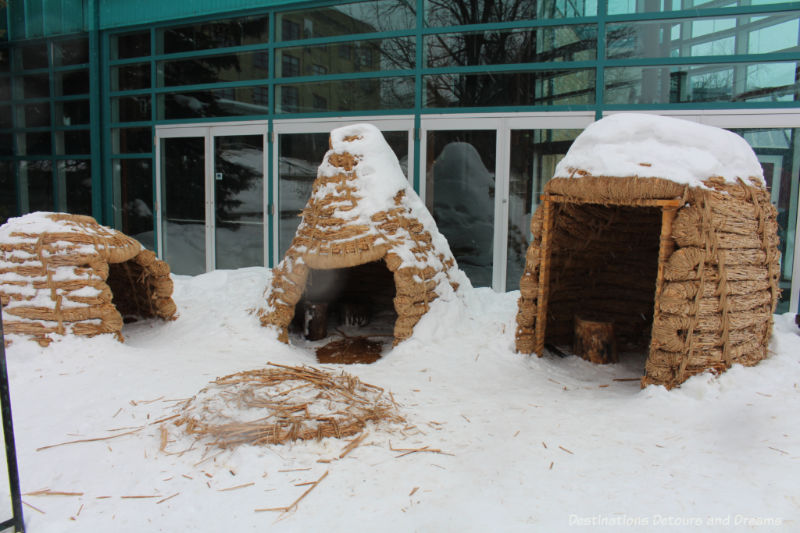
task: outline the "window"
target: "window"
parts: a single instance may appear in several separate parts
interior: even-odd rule
[[[254,97],[253,99],[255,104],[264,106],[268,105],[269,96],[269,92],[267,87],[256,87],[254,90]]]
[[[281,112],[296,112],[299,106],[299,96],[297,87],[289,86],[281,87]]]
[[[284,17],[281,22],[281,39],[285,41],[292,40],[296,40],[300,38],[300,28],[298,23]]]
[[[318,111],[326,111],[328,107],[327,99],[316,94],[313,94],[313,108]]]
[[[285,53],[282,55],[281,70],[282,77],[295,77],[300,75],[300,60],[296,57]]]

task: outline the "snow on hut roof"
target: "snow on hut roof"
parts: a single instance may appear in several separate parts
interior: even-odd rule
[[[726,182],[736,183],[739,178],[749,183],[749,177],[757,178],[763,185],[763,170],[753,150],[743,138],[730,131],[685,120],[655,115],[622,113],[603,118],[587,127],[575,140],[563,160],[557,165],[554,178],[581,177],[585,176],[660,178],[695,187],[704,187],[703,181],[713,177],[722,177]]]
[[[330,135],[330,148],[319,168],[317,181],[308,205],[326,203],[325,217],[342,220],[344,224],[366,228],[365,232],[347,238],[356,239],[368,235],[377,235],[374,246],[385,245],[398,240],[399,234],[392,238],[385,235],[374,218],[396,204],[399,192],[403,191],[398,200],[410,218],[417,220],[431,236],[433,248],[451,256],[449,244],[437,228],[434,219],[408,181],[395,154],[384,138],[380,130],[373,125],[362,123],[334,129]],[[393,246],[392,251],[401,258],[404,266],[443,268],[436,254],[416,254],[402,247]],[[357,201],[353,202],[351,197],[341,194],[339,182],[334,179],[320,181],[319,178],[334,178],[343,171],[341,157],[353,157],[353,179],[350,183],[357,192]],[[466,277],[454,269],[451,275],[459,278],[458,283],[466,284]],[[340,198],[331,204],[325,199]],[[301,228],[310,222],[304,219],[301,223]],[[306,252],[301,246],[298,251]]]

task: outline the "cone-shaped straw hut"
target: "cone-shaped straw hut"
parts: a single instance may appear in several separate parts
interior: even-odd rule
[[[171,297],[173,285],[169,275],[169,266],[135,240],[113,229],[100,225],[90,216],[37,212],[8,220],[0,229],[0,297],[3,307],[4,332],[30,335],[43,345],[50,344],[52,334],[75,334],[92,336],[103,333],[114,333],[120,340],[124,317],[157,317],[168,320],[175,315],[176,307]]]
[[[409,337],[414,327],[436,297],[451,297],[460,286],[470,286],[467,277],[459,270],[446,240],[438,231],[434,220],[408,182],[395,155],[377,128],[367,123],[334,129],[330,136],[330,149],[324,157],[295,237],[281,262],[273,270],[273,278],[265,293],[267,305],[259,312],[262,325],[277,326],[281,340],[288,343],[288,328],[302,297],[328,304],[332,307],[349,300],[361,301],[367,308],[388,307],[394,318],[393,335],[395,344]]]
[[[728,131],[681,120],[650,115],[623,114],[610,116],[591,125],[577,138],[545,187],[542,203],[531,220],[532,242],[527,252],[517,316],[516,351],[542,355],[546,343],[556,346],[571,344],[576,316],[611,323],[621,350],[650,348],[641,385],[658,384],[672,387],[705,370],[721,371],[736,363],[752,365],[765,357],[778,295],[779,259],[776,218],[757,158],[744,139]]]

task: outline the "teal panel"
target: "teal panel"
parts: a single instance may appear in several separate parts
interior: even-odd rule
[[[297,0],[194,0],[190,2],[154,0],[110,0],[101,2],[100,9],[100,29],[105,29],[179,19],[190,17],[204,16],[240,10],[278,6],[301,3]]]
[[[86,18],[86,0],[18,0],[8,2],[9,34],[11,39],[18,40],[74,33],[86,30],[85,22]]]

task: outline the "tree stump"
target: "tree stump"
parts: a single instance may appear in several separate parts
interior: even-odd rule
[[[327,336],[328,304],[321,302],[317,303],[306,301],[304,303],[304,311],[303,332],[306,339],[311,341],[323,339]]]
[[[596,364],[605,364],[618,362],[616,341],[612,322],[594,321],[575,316],[574,323],[574,334],[573,351],[582,358]]]

